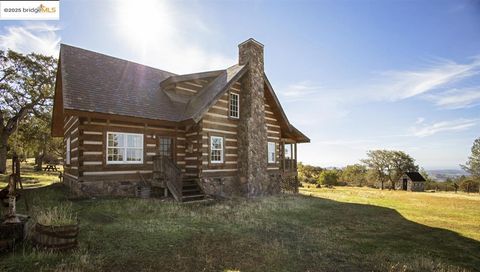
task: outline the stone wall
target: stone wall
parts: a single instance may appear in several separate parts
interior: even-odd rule
[[[423,192],[424,191],[425,183],[426,182],[413,182],[412,180],[410,190],[413,191],[419,192]]]
[[[241,83],[243,92],[240,99],[241,110],[238,131],[238,163],[240,184],[246,184],[246,195],[250,197],[265,195],[273,193],[272,188],[272,180],[268,177],[267,170],[267,132],[265,118],[264,91],[264,70],[263,45],[252,39],[249,39],[239,45],[239,65],[247,65],[248,69],[247,73],[242,78]]]
[[[79,197],[107,196],[135,196],[136,188],[139,184],[139,180],[124,180],[120,181],[114,180],[109,180],[101,181],[103,180],[91,181],[79,181],[72,179],[68,177],[64,177],[64,183],[70,190],[73,195]]]
[[[230,176],[231,177],[217,177],[201,178],[199,184],[205,194],[215,196],[226,198],[237,196],[244,196],[244,189],[239,181],[238,177],[234,177]]]

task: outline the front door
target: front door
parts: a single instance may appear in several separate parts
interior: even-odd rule
[[[159,138],[158,136],[159,141],[159,145],[158,143],[159,148],[158,152],[160,156],[161,155],[166,156],[173,160],[174,159],[173,152],[173,138],[171,137],[160,136]]]

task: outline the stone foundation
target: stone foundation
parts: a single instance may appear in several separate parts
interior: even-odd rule
[[[241,184],[239,179],[236,177],[215,177],[211,178],[201,178],[199,182],[200,187],[201,187],[205,194],[209,195],[222,197],[227,198],[235,196],[244,196],[246,191],[246,186]]]
[[[201,178],[199,184],[202,189],[207,195],[216,196],[227,198],[239,196],[247,196],[248,188],[248,183],[244,180],[237,177],[210,177],[208,178]],[[267,181],[263,184],[269,184],[263,188],[263,195],[272,195],[277,194],[283,191],[289,191],[294,192],[296,189],[296,182],[295,178],[285,178],[279,173],[267,175]]]
[[[141,183],[137,180],[118,180],[110,181],[112,180],[104,181],[100,180],[94,181],[84,182],[65,177],[64,182],[70,189],[73,195],[80,197],[105,196],[135,196],[136,187]]]

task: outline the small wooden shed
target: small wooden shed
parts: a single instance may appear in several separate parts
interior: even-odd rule
[[[400,179],[396,186],[396,189],[399,190],[411,191],[422,192],[425,190],[425,178],[418,172],[405,172]]]

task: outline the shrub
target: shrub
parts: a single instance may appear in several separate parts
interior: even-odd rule
[[[335,170],[324,170],[320,175],[319,180],[318,178],[318,183],[324,185],[336,185],[338,181],[339,176],[337,171]]]
[[[469,179],[462,181],[460,184],[460,189],[465,192],[478,192],[479,190],[479,182],[474,180]]]

